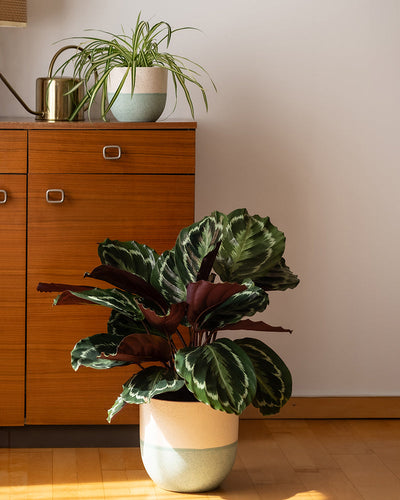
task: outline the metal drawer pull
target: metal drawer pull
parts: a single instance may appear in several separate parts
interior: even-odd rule
[[[117,160],[121,158],[121,147],[118,145],[107,145],[103,147],[103,158],[106,160]],[[108,150],[114,150],[116,149],[117,151],[117,155],[109,155],[110,151]]]
[[[58,204],[63,203],[65,198],[64,190],[60,189],[48,189],[46,192],[46,199],[47,203]],[[51,194],[55,194],[60,195],[55,199],[51,199]]]
[[[7,201],[7,191],[5,190],[0,189],[0,194],[4,196],[3,197],[0,201],[0,204],[5,204]]]

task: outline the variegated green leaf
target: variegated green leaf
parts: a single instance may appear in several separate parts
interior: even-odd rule
[[[280,357],[268,346],[259,340],[252,338],[245,338],[233,341],[242,348],[247,354],[253,364],[257,380],[257,391],[254,399],[252,403],[264,415],[268,415],[278,413],[281,407],[287,402],[291,395],[292,387],[292,378],[289,370]]]
[[[196,281],[204,258],[215,248],[221,238],[222,233],[224,226],[225,215],[219,212],[214,212],[209,216],[205,217],[201,220],[181,230],[178,236],[175,247],[176,261],[177,270],[182,281],[186,285],[190,282]]]
[[[270,221],[268,217],[264,218],[249,215],[246,209],[238,209],[227,215],[227,222],[224,231],[221,247],[214,264],[214,268],[223,281],[234,281],[241,282],[247,278],[253,279],[263,276],[266,272],[280,262],[285,246],[285,236]]]
[[[74,347],[71,353],[71,362],[72,366],[75,371],[81,366],[84,366],[97,369],[105,369],[125,365],[130,363],[122,361],[104,359],[100,359],[99,356],[103,353],[112,354],[117,352],[118,346],[123,339],[125,335],[117,335],[106,333],[100,333],[80,340]]]
[[[176,376],[175,372],[167,368],[156,366],[151,366],[140,371],[132,376],[123,386],[123,390],[121,394],[117,399],[108,414],[108,421],[128,403],[140,404],[149,402],[151,398],[159,394],[167,392],[176,392],[184,386],[184,381]]]
[[[121,411],[123,407],[127,404],[122,397],[123,396],[119,396],[116,400],[113,406],[108,411],[108,412],[107,420],[110,424],[112,419],[119,411]]]
[[[212,408],[230,413],[240,414],[254,399],[257,384],[253,366],[247,354],[231,340],[226,338],[217,340],[211,344],[198,347],[191,347],[180,349],[175,356],[175,364],[177,372],[185,381],[188,388],[198,400],[210,405]]]
[[[141,319],[144,317],[132,294],[116,289],[105,289],[93,288],[93,289],[80,292],[70,291],[62,292],[54,301],[54,305],[62,305],[72,303],[74,303],[74,297],[85,301],[104,306],[109,307],[127,316],[137,319]]]
[[[183,302],[186,297],[186,286],[183,282],[178,273],[176,265],[175,254],[174,250],[164,251],[158,259],[152,273],[150,282],[166,299],[172,303]]]
[[[255,286],[251,280],[245,280],[243,284],[246,285],[246,289],[235,294],[229,298],[224,302],[213,309],[203,317],[199,327],[205,330],[216,330],[230,324],[233,324],[241,320],[243,316],[251,316],[258,312],[264,311],[268,304],[268,295],[260,288]]]
[[[149,282],[151,273],[157,259],[158,255],[156,251],[146,245],[138,243],[135,241],[127,241],[123,242],[116,240],[106,239],[104,242],[99,244],[98,253],[102,264],[110,265],[137,275]]]
[[[158,335],[164,337],[163,333],[157,329],[153,328],[144,320],[136,320],[122,314],[116,311],[112,310],[108,321],[107,328],[108,333],[121,335],[126,336],[135,333],[150,333],[154,335]]]
[[[298,285],[300,281],[297,275],[294,274],[286,264],[283,257],[280,262],[275,266],[269,270],[261,277],[256,278],[255,281],[256,285],[263,289],[267,291],[278,290],[282,291],[288,289],[288,288],[293,289]]]

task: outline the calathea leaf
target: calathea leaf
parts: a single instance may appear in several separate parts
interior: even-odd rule
[[[169,250],[162,253],[156,262],[154,269],[153,269],[150,281],[153,286],[171,303],[183,302],[186,297],[186,286],[183,282],[178,273],[176,265],[175,254],[174,250]]]
[[[146,320],[150,327],[157,330],[165,335],[171,335],[175,333],[185,314],[186,310],[187,304],[183,302],[183,303],[172,304],[169,311],[166,315],[158,315],[153,311],[142,306],[139,306]]]
[[[268,217],[264,218],[249,215],[246,209],[238,209],[227,215],[227,222],[224,230],[221,247],[214,264],[214,268],[223,281],[233,281],[242,282],[247,278],[253,279],[265,275],[266,271],[272,268],[279,263],[285,249],[285,236],[270,221]]]
[[[287,402],[291,395],[292,387],[292,378],[289,370],[282,360],[272,349],[262,342],[253,338],[246,338],[233,341],[244,350],[253,364],[257,380],[257,391],[254,399],[252,403],[264,415],[274,414],[279,412],[280,408]]]
[[[66,291],[59,295],[54,301],[54,305],[61,305],[81,303],[87,303],[87,302],[112,308],[122,313],[127,316],[137,319],[143,319],[143,315],[138,305],[131,294],[127,292],[115,289],[102,289],[95,288],[81,292]]]
[[[203,316],[208,313],[233,295],[241,291],[246,290],[246,286],[235,283],[213,283],[202,280],[194,283],[189,283],[187,287],[187,296],[186,301],[188,305],[187,316],[189,323],[196,327],[201,324]]]
[[[202,259],[200,268],[196,278],[196,281],[204,280],[208,282],[213,266],[216,256],[218,253],[221,243],[221,241],[218,241],[214,249],[210,252]]]
[[[101,352],[100,359],[105,359],[109,360],[122,361],[128,364],[156,361],[169,361],[171,352],[169,342],[163,338],[159,336],[149,334],[135,333],[124,337],[119,343],[115,352]]]
[[[163,336],[162,332],[153,328],[149,325],[145,319],[141,320],[136,320],[122,314],[114,310],[112,310],[108,321],[107,328],[108,333],[117,334],[125,336],[135,333],[150,333],[156,335]]]
[[[245,319],[247,320],[242,320],[234,324],[229,324],[223,327],[218,330],[247,330],[258,331],[275,332],[279,332],[292,333],[292,330],[277,326],[268,325],[262,321],[253,321],[249,319]]]
[[[102,265],[97,267],[90,273],[86,273],[84,276],[105,281],[121,289],[136,295],[148,302],[157,306],[165,313],[168,309],[169,304],[161,294],[149,283],[142,278],[130,272],[107,265]]]
[[[71,285],[56,283],[44,283],[40,282],[37,286],[37,291],[42,292],[62,292],[67,290],[80,291],[90,290],[94,288],[94,287],[89,286],[75,285]]]
[[[98,249],[98,253],[102,264],[109,265],[132,273],[141,277],[146,281],[150,280],[151,273],[157,259],[158,255],[156,251],[146,245],[131,241],[122,242],[117,240],[106,239],[104,242],[99,244]]]
[[[75,371],[81,366],[84,366],[97,369],[105,369],[128,364],[126,361],[117,360],[99,359],[101,353],[113,353],[117,351],[118,346],[125,336],[121,335],[116,335],[105,333],[100,333],[80,340],[74,347],[71,353],[71,362],[72,366]]]
[[[246,280],[243,284],[247,288],[238,292],[230,297],[222,303],[214,308],[209,312],[203,315],[199,324],[199,328],[210,331],[222,328],[227,325],[236,323],[241,320],[243,316],[251,316],[258,312],[262,312],[268,304],[268,295],[261,289],[255,286],[251,280]]]
[[[110,422],[112,418],[117,412],[121,410],[126,403],[131,403],[140,404],[149,402],[151,398],[159,394],[167,392],[176,392],[184,386],[184,381],[178,377],[174,371],[167,368],[156,366],[151,366],[140,371],[132,376],[123,386],[123,391],[109,411],[107,420]]]
[[[278,290],[282,291],[288,289],[288,288],[293,289],[298,285],[300,281],[297,275],[294,274],[286,264],[283,257],[280,262],[275,266],[271,269],[267,271],[264,275],[255,279],[255,284],[261,288],[267,291]]]
[[[179,275],[185,286],[189,283],[197,280],[199,271],[200,271],[203,259],[217,246],[220,240],[224,226],[225,215],[218,212],[214,212],[209,216],[205,217],[201,220],[187,227],[182,229],[178,236],[175,246],[176,264]]]
[[[175,366],[178,373],[185,381],[187,387],[195,396],[198,400],[210,405],[212,408],[230,413],[240,414],[251,402],[255,395],[257,383],[253,366],[247,354],[237,345],[229,339],[224,338],[207,345],[196,347],[189,347],[181,349],[175,354]]]

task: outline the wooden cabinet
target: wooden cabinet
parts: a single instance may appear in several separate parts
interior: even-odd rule
[[[27,196],[25,205],[25,190],[14,196],[22,204],[21,219],[14,219],[10,228],[10,216],[3,217],[0,204],[1,235],[14,229],[20,239],[0,250],[0,265],[4,264],[12,284],[15,278],[4,251],[10,253],[12,259],[21,258],[21,267],[15,265],[22,281],[12,291],[20,296],[14,298],[0,283],[2,317],[5,300],[13,305],[19,302],[20,315],[11,309],[6,317],[12,331],[18,315],[22,332],[15,343],[1,328],[1,341],[20,358],[17,370],[14,358],[0,373],[0,387],[8,387],[6,395],[12,392],[12,401],[19,401],[19,420],[10,413],[10,419],[4,425],[20,425],[23,421],[24,382],[25,244],[27,240],[26,297],[26,424],[106,424],[106,412],[120,392],[122,384],[132,374],[132,366],[103,371],[81,368],[75,373],[70,366],[70,350],[79,339],[92,334],[105,332],[110,311],[94,305],[52,307],[52,295],[36,292],[38,281],[81,284],[105,285],[82,278],[83,274],[98,265],[97,244],[107,238],[125,240],[133,239],[151,246],[160,252],[172,246],[180,229],[193,221],[194,199],[195,124],[183,124],[42,124],[33,123],[27,128],[28,140],[28,174],[19,176],[24,182],[27,177]],[[114,419],[116,424],[137,423],[137,407],[130,405]],[[13,376],[15,389],[8,383]],[[3,133],[0,128],[0,152]],[[7,208],[11,212],[13,196]],[[27,217],[25,228],[25,206]]]

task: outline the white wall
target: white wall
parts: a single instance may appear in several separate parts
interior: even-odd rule
[[[399,138],[400,94],[400,3],[396,0],[205,0],[198,2],[183,0],[147,0],[143,2],[128,0],[28,0],[29,26],[23,30],[1,29],[0,34],[0,68],[33,107],[35,78],[46,74],[50,58],[61,44],[51,45],[65,36],[82,35],[85,28],[119,30],[121,25],[130,29],[140,8],[145,16],[168,20],[174,26],[193,25],[202,29],[203,33],[183,33],[172,48],[198,61],[210,71],[219,89],[218,94],[210,94],[210,112],[205,114],[198,97],[198,148],[196,206],[197,218],[215,209],[225,211],[244,206],[251,212],[269,216],[287,236],[287,263],[302,277],[301,285],[296,290],[271,295],[271,305],[262,320],[295,328],[293,336],[271,335],[267,338],[292,368],[295,395],[400,395],[399,330],[399,225],[400,143]],[[0,87],[0,115],[25,115],[24,111],[5,88]],[[190,118],[183,100],[173,118]]]

